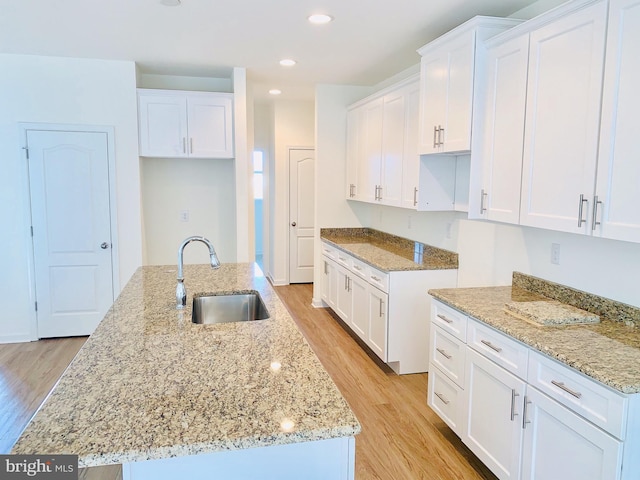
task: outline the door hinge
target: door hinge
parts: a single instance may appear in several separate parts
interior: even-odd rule
[[[38,305],[36,300],[35,305],[35,310],[37,313],[38,309]]]
[[[26,147],[22,147],[26,154],[26,158],[28,161],[29,157],[29,150],[28,146],[24,146]]]

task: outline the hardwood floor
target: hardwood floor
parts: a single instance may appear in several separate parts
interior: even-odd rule
[[[277,292],[322,363],[350,405],[362,425],[362,433],[356,437],[356,480],[378,479],[399,480],[471,480],[496,478],[464,445],[426,404],[427,374],[398,375],[364,351],[327,309],[316,309],[311,306],[312,284],[275,287]]]
[[[351,406],[362,425],[362,433],[356,437],[356,479],[424,480],[494,480],[495,478],[430,409],[426,404],[427,374],[419,374],[398,376],[363,350],[331,314],[328,310],[311,308],[312,284],[275,287],[278,294],[291,313],[305,337]],[[85,338],[50,339],[31,343],[0,345],[0,454],[8,453],[26,424],[84,342]],[[122,473],[119,465],[82,469],[79,478],[83,480],[122,480]]]

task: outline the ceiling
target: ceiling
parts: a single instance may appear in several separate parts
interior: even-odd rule
[[[248,76],[256,90],[281,89],[283,96],[313,94],[313,86],[318,83],[373,85],[419,62],[416,49],[477,14],[507,16],[535,1],[528,0],[182,0],[181,6],[165,7],[157,0],[0,0],[0,53],[10,53],[128,60],[135,61],[144,73],[196,76],[229,77],[232,66],[246,67]],[[328,13],[336,19],[328,25],[312,25],[305,19],[312,13]],[[298,63],[293,67],[281,67],[278,63],[281,58],[294,58]]]

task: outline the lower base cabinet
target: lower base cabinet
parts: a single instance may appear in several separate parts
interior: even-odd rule
[[[432,304],[432,328],[427,403],[476,455],[499,479],[547,480],[638,480],[640,474],[640,394],[624,395],[593,380],[470,317],[435,300]],[[463,374],[455,365],[462,357],[465,361]]]

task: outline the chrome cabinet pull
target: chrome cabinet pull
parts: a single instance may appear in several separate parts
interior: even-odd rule
[[[489,341],[485,340],[481,340],[481,343],[485,345],[490,348],[496,352],[500,353],[502,350],[503,349],[494,345]]]
[[[550,382],[557,387],[573,396],[578,399],[582,397],[582,394],[569,388],[562,382],[561,382],[553,380]]]
[[[383,308],[384,303],[381,298],[379,301],[380,310],[379,308],[379,317],[381,317],[381,319],[384,315]]]
[[[450,319],[445,316],[446,315],[441,314],[437,314],[437,317],[450,324],[453,323],[453,320]]]
[[[514,421],[515,417],[519,414],[515,412],[515,403],[516,399],[519,395],[514,388],[512,390],[511,404],[511,408],[510,417],[511,421]]]
[[[413,206],[417,206],[417,198],[418,188],[416,187],[414,187],[413,198]]]
[[[433,147],[434,149],[437,148],[438,144],[437,141],[438,129],[434,124],[433,142]]]
[[[183,147],[183,153],[187,154],[186,149],[186,137],[183,137],[182,141]]]
[[[597,216],[598,206],[603,204],[601,203],[604,203],[598,199],[600,198],[596,195],[594,197],[594,204],[592,218],[592,230],[595,231],[597,226],[602,224],[601,223],[597,221]]]
[[[444,395],[437,392],[434,392],[435,395],[446,405],[447,405],[451,402],[444,397]]]
[[[193,139],[194,138],[190,137],[190,153],[193,154]]]
[[[526,424],[532,423],[530,422],[532,421],[527,420],[527,415],[528,405],[532,403],[530,400],[529,401],[525,395],[525,397],[523,411],[523,421],[522,428],[526,430]]]
[[[440,124],[438,127],[438,146],[440,146],[444,145],[443,135],[444,133],[444,129]]]
[[[355,270],[362,271],[362,268],[357,265],[353,265],[353,267]]]
[[[347,277],[347,292],[351,292],[352,288],[351,290],[351,278],[349,277]]]
[[[372,279],[377,282],[380,282],[381,280],[382,279],[374,275],[371,275],[371,279]]]
[[[452,357],[451,355],[447,354],[444,350],[440,348],[436,348],[437,352],[444,356],[447,359],[451,359]]]
[[[480,214],[483,214],[487,209],[484,202],[486,197],[488,196],[488,194],[483,188],[481,191],[481,192]]]
[[[586,202],[588,205],[588,200],[584,198],[584,194],[580,194],[579,206],[578,219],[578,225],[579,229],[581,227],[583,223],[586,223],[586,219],[583,218],[584,203]]]
[[[324,274],[328,274],[328,265],[326,261],[324,263]]]

